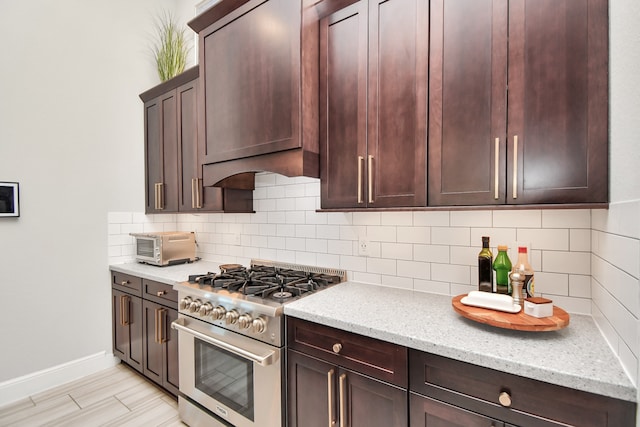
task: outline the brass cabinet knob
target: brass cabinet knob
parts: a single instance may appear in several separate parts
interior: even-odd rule
[[[332,346],[332,348],[334,353],[339,354],[342,349],[342,344],[338,343],[337,343]]]
[[[502,391],[499,395],[499,403],[504,407],[510,407],[512,403],[511,397],[509,393],[505,391]]]

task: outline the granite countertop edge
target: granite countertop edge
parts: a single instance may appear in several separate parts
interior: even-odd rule
[[[506,330],[474,322],[459,315],[451,307],[451,297],[443,295],[348,281],[284,305],[285,315],[310,321],[461,361],[566,387],[633,402],[637,402],[637,390],[621,367],[620,362],[611,350],[591,316],[572,314],[569,326],[560,331],[536,333]],[[175,286],[188,279],[188,275],[219,271],[219,263],[202,261],[165,267],[152,266],[138,263],[114,264],[108,266],[111,270]]]

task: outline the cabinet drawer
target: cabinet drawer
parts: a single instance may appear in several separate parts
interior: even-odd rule
[[[143,295],[142,294],[142,279],[138,277],[119,272],[111,271],[112,288],[134,295],[139,296]]]
[[[407,351],[405,347],[337,329],[294,318],[287,318],[287,340],[289,348],[320,358],[330,363],[350,369],[399,386],[407,388]]]
[[[584,427],[593,426],[633,426],[635,422],[635,404],[611,398],[547,383],[414,350],[409,350],[410,390],[484,415],[518,425],[537,426],[557,425],[557,422]],[[508,393],[502,398],[511,403],[509,407],[502,406],[499,399],[502,393]]]
[[[171,285],[159,282],[143,279],[143,298],[149,300],[177,309],[178,293]]]

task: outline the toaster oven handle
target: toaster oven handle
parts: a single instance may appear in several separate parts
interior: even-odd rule
[[[184,319],[178,319],[171,323],[172,330],[173,329],[184,332],[194,336],[210,344],[228,351],[239,356],[249,360],[262,366],[268,366],[276,361],[276,352],[270,350],[265,352],[265,354],[256,354],[208,335],[192,329],[184,325]]]

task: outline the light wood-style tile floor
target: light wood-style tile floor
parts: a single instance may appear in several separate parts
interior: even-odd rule
[[[0,408],[0,426],[76,426],[80,427],[103,426],[144,426],[181,427],[185,426],[179,419],[176,399],[163,391],[123,364],[119,365],[29,397]]]

